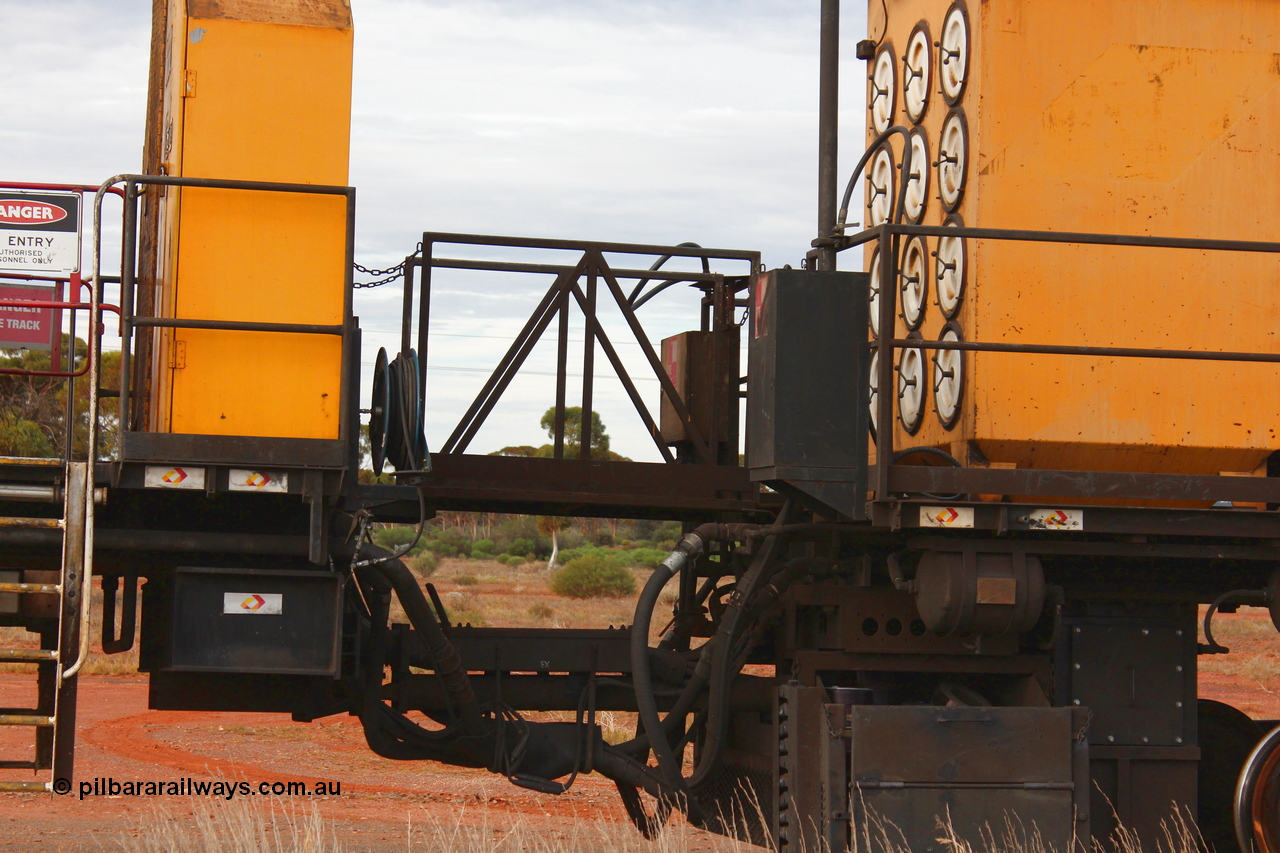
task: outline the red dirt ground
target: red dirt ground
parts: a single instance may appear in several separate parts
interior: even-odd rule
[[[467,807],[496,825],[506,813],[529,822],[580,817],[625,821],[613,784],[598,776],[580,778],[570,792],[556,798],[519,789],[489,772],[381,759],[366,748],[357,720],[338,716],[310,724],[295,723],[283,715],[265,714],[149,711],[146,676],[89,677],[80,686],[76,786],[66,797],[43,794],[0,795],[0,851],[111,849],[119,839],[135,832],[157,806],[178,814],[191,813],[190,799],[184,796],[78,798],[78,783],[99,778],[168,782],[186,779],[261,782],[341,782],[341,796],[311,798],[345,844],[356,850],[404,850],[408,823],[423,827],[428,813],[451,821]],[[29,730],[0,732],[0,755],[7,758],[29,754]],[[0,675],[0,695],[6,702],[27,689],[28,680],[19,675]]]

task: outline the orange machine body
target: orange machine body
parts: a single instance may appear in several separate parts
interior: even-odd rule
[[[269,3],[258,0],[172,0],[169,10],[163,102],[162,169],[174,176],[346,186],[348,177],[353,29],[347,0],[297,0]],[[341,325],[346,307],[346,199],[341,196],[303,195],[187,187],[168,189],[160,206],[156,315],[184,319]],[[159,332],[150,372],[149,431],[167,433],[333,439],[339,436],[342,339],[335,336],[212,330],[176,329]]]
[[[1255,0],[1140,0],[1136,2],[995,0],[967,5],[938,0],[876,0],[870,4],[869,35],[891,52],[897,70],[892,123],[922,128],[928,141],[930,182],[922,224],[943,225],[952,214],[969,227],[1272,241],[1280,218],[1280,161],[1273,141],[1280,137],[1280,20],[1274,3]],[[964,354],[958,417],[947,428],[936,413],[937,367],[925,350],[928,378],[923,420],[913,435],[896,419],[895,448],[925,445],[948,449],[965,463],[1025,468],[1210,474],[1256,471],[1280,444],[1280,373],[1275,365],[990,353]],[[1280,353],[1275,317],[1280,313],[1280,259],[1264,254],[965,240],[965,285],[953,322],[963,340]],[[940,85],[940,30],[951,5],[961,6],[969,24],[968,68],[961,96],[949,105]],[[939,136],[950,112],[962,110],[968,134],[961,200],[948,212],[939,197]],[[905,110],[903,51],[920,21],[928,28],[932,66],[924,115],[914,123]],[[935,238],[927,238],[928,292],[919,335],[938,340],[946,321],[938,305]],[[902,143],[894,140],[894,163],[902,163]],[[896,336],[909,333],[900,316]]]

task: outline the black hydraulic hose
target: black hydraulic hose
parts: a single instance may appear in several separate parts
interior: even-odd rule
[[[842,198],[841,206],[838,213],[836,227],[841,232],[846,222],[854,188],[865,167],[881,146],[894,134],[902,135],[904,143],[904,149],[898,197],[894,208],[895,218],[900,220],[905,204],[906,186],[912,152],[909,132],[906,127],[896,125],[888,128],[877,136],[868,146],[852,173]]]
[[[376,556],[387,555],[385,559],[371,564],[360,572],[374,572],[388,583],[395,592],[411,623],[423,639],[436,665],[436,671],[459,713],[463,732],[470,736],[481,736],[489,732],[487,722],[480,712],[479,705],[458,652],[445,634],[415,577],[398,559],[390,559],[390,552],[366,544],[362,550],[371,552]]]
[[[695,532],[685,535],[670,555],[662,561],[649,578],[637,601],[631,636],[632,677],[635,687],[638,715],[661,771],[667,782],[675,788],[678,804],[693,824],[701,826],[705,822],[700,808],[693,799],[685,783],[679,762],[675,756],[658,714],[650,670],[648,637],[653,613],[660,595],[667,582],[703,550],[704,539]]]
[[[639,281],[628,298],[628,302],[634,311],[658,293],[675,284],[686,282],[691,280],[670,280],[660,285],[652,290],[641,299],[640,296],[644,287],[651,279],[646,278]],[[659,269],[674,256],[664,254],[649,267],[649,271],[655,271]],[[690,248],[701,249],[702,245],[692,242],[684,242],[676,245],[680,248]],[[704,275],[710,273],[709,259],[703,256],[701,260]]]
[[[631,659],[639,719],[664,777],[674,789],[680,806],[692,823],[701,826],[705,821],[700,808],[692,798],[685,783],[680,764],[670,744],[667,728],[659,716],[653,688],[648,637],[656,604],[666,583],[702,551],[705,542],[711,540],[743,540],[755,527],[750,524],[703,524],[682,538],[675,550],[653,571],[637,601],[631,636]],[[667,717],[667,722],[673,724],[681,720],[692,706],[705,681],[707,669],[702,662],[706,657],[705,652],[692,678]]]
[[[698,765],[687,784],[693,789],[706,781],[719,761],[727,731],[729,683],[736,671],[734,650],[741,617],[755,597],[756,590],[773,564],[779,540],[776,536],[767,539],[734,591],[721,618],[716,638],[717,642],[713,655],[708,706],[706,734]]]

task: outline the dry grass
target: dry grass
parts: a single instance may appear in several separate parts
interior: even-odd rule
[[[1280,660],[1276,656],[1276,644],[1277,632],[1264,608],[1243,607],[1235,614],[1216,614],[1212,625],[1215,641],[1231,649],[1230,655],[1202,655],[1197,662],[1200,672],[1224,676],[1265,692],[1272,692],[1280,687]],[[1205,608],[1201,607],[1200,615],[1202,621]],[[1199,639],[1204,642],[1202,630]]]
[[[613,853],[753,853],[762,849],[745,842],[699,831],[680,821],[673,821],[655,841],[647,841],[627,823],[570,819],[548,826],[540,819],[536,824],[524,816],[480,807],[473,810],[408,812],[401,849],[414,853],[578,853],[607,850]],[[181,812],[159,807],[141,821],[133,835],[119,838],[116,847],[126,853],[224,853],[340,853],[362,849],[344,843],[334,822],[323,817],[314,802],[283,799],[266,801],[236,798],[230,801],[194,799]],[[964,838],[948,820],[938,820],[936,841],[945,853],[1064,853],[1046,842],[1033,822],[1008,814],[1000,825],[980,827],[976,838]],[[1088,846],[1089,853],[1201,853],[1205,845],[1190,815],[1179,812],[1162,822],[1163,835],[1146,848],[1132,832],[1122,829],[1106,840],[1093,840]],[[894,823],[873,819],[863,826],[852,847],[861,853],[909,853],[903,834]],[[1085,853],[1085,843],[1072,843],[1075,853]],[[824,853],[804,850],[801,842],[797,853]]]
[[[548,828],[543,820],[536,825],[521,815],[482,809],[464,810],[445,813],[423,810],[406,814],[403,842],[395,848],[417,853],[582,853],[606,850],[618,853],[676,853],[681,850],[708,853],[747,853],[761,848],[673,823],[656,841],[648,842],[629,825],[603,821],[567,820]],[[237,798],[230,801],[192,799],[188,809],[158,808],[141,820],[133,833],[116,839],[115,849],[130,853],[340,853],[364,849],[363,845],[349,845],[340,840],[335,823],[322,817],[315,803],[284,799],[267,801]]]
[[[141,823],[133,837],[120,838],[118,849],[132,853],[284,853],[339,853],[348,849],[337,838],[331,823],[324,820],[313,804],[299,808],[287,808],[272,799],[265,802],[242,799],[228,801],[191,799],[189,815],[158,808]]]

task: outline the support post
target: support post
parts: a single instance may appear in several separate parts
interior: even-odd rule
[[[838,98],[839,68],[839,22],[840,0],[821,0],[820,54],[818,218],[818,234],[820,238],[833,237],[835,232],[837,212]],[[829,271],[836,270],[836,249],[832,246],[821,246],[818,255],[818,270]]]

